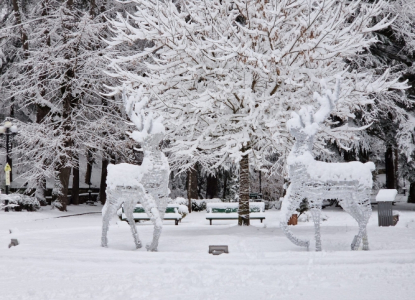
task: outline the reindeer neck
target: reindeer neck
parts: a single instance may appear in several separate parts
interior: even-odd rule
[[[305,141],[300,142],[296,141],[294,144],[293,148],[292,148],[287,160],[288,165],[292,166],[297,165],[304,165],[308,162],[315,159],[314,158],[312,152],[313,144],[313,140],[312,138]]]
[[[308,152],[311,153],[312,153],[313,145],[313,139],[311,138],[307,140],[302,142],[300,142],[296,141],[291,151],[291,155],[292,154],[295,156],[299,156],[303,155]]]

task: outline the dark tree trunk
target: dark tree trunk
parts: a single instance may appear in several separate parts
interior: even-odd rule
[[[57,196],[57,200],[56,200],[59,204],[58,209],[62,211],[66,211],[67,209],[68,199],[67,194],[68,196],[68,188],[71,170],[71,168],[69,167],[64,167],[59,169],[58,173],[58,177],[60,186],[59,192]]]
[[[398,150],[396,147],[394,150],[394,170],[395,186],[395,190],[396,188],[399,192],[399,186],[398,169],[398,160],[399,162]]]
[[[239,190],[239,199],[238,222],[238,226],[250,226],[249,209],[249,189],[250,185],[249,180],[249,160],[248,155],[243,155],[240,164],[240,177],[239,181],[240,185]]]
[[[410,187],[408,197],[408,203],[415,203],[415,182],[412,182],[410,185]]]
[[[259,193],[262,194],[262,173],[263,172],[259,171]]]
[[[92,173],[92,169],[94,162],[93,155],[93,151],[90,149],[88,149],[87,152],[87,168],[85,176],[85,182],[86,184],[90,184],[91,182]]]
[[[228,179],[228,171],[224,170],[223,175],[223,191],[222,198],[224,199],[226,198],[226,194]]]
[[[187,188],[188,206],[189,212],[190,214],[192,210],[192,206],[191,199],[198,199],[198,179],[197,164],[196,164],[191,168],[189,168],[187,172],[188,176],[187,181]]]
[[[77,157],[75,158],[76,162],[76,166],[72,168],[73,177],[72,188],[72,204],[77,205],[79,204],[79,185],[80,181],[79,170],[79,158]]]
[[[72,117],[72,111],[77,105],[77,98],[74,96],[71,83],[75,75],[74,65],[68,63],[66,66],[65,78],[60,87],[63,102],[62,107],[62,112],[61,119],[64,121],[60,124],[61,130],[60,134],[63,136],[62,153],[60,156],[58,165],[57,166],[57,174],[59,182],[59,185],[57,189],[58,194],[57,201],[59,210],[66,211],[69,180],[71,171],[71,167],[69,165],[72,158],[72,154],[73,141],[71,135],[73,130]],[[71,11],[73,3],[73,0],[68,0],[66,4],[67,8]],[[71,58],[70,56],[70,52],[66,53],[64,58],[69,62]],[[69,32],[73,24],[68,23],[66,26]],[[65,37],[63,43],[67,42]]]
[[[46,203],[45,195],[46,185],[46,177],[42,175],[39,178],[37,182],[36,192],[36,196],[39,201],[43,201],[40,203]],[[43,123],[46,117],[50,111],[50,107],[45,106],[38,103],[36,105],[36,123],[39,124]],[[39,87],[41,98],[45,97],[47,91],[45,87],[44,82],[47,78],[46,72],[39,76]],[[42,5],[42,16],[48,16],[48,0],[43,0]],[[46,29],[44,33],[45,37],[45,44],[50,47],[50,40],[49,31]],[[44,162],[44,169],[46,169],[46,162]]]
[[[104,205],[106,201],[106,191],[107,183],[106,185],[107,175],[107,169],[109,162],[107,159],[103,158],[102,161],[102,165],[101,178],[100,185],[99,196],[100,202]]]
[[[27,57],[29,53],[28,51],[29,47],[28,41],[28,37],[22,25],[22,18],[20,12],[18,1],[19,0],[12,0],[12,4],[15,17],[15,25],[21,25],[20,28],[21,39],[22,45],[22,49],[23,47],[25,57]]]
[[[46,185],[46,179],[43,175],[37,182],[35,196],[36,198],[42,206],[48,205],[45,197]]]
[[[91,17],[95,17],[95,11],[97,7],[96,8],[96,4],[95,0],[90,0],[90,8],[89,15],[90,13]]]
[[[395,183],[396,183],[395,172],[394,161],[393,148],[390,146],[388,146],[385,155],[385,163],[386,183],[386,188],[389,189],[394,189],[396,188]]]
[[[207,178],[206,197],[208,199],[212,199],[217,197],[218,191],[218,178],[214,176],[210,175],[208,175]]]

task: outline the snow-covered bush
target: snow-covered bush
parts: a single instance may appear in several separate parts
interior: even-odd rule
[[[197,211],[202,211],[206,210],[206,202],[207,201],[203,200],[192,199],[192,211],[199,212]]]
[[[205,211],[206,209],[206,204],[209,203],[219,203],[224,202],[220,199],[218,198],[214,198],[212,199],[192,199],[192,211]]]
[[[182,215],[182,219],[186,217],[187,214],[189,214],[188,205],[187,207],[188,200],[182,197],[177,197],[173,202],[174,204],[179,205],[178,213]]]
[[[182,197],[177,197],[171,202],[178,205],[187,205],[188,203],[188,199],[186,199]]]
[[[4,206],[4,200],[9,200],[8,207],[10,207],[16,211],[26,210],[29,211],[35,211],[39,209],[40,208],[40,204],[38,200],[34,197],[28,196],[27,195],[15,194],[6,195],[2,194],[4,195],[0,195],[0,199],[2,202],[2,206]]]

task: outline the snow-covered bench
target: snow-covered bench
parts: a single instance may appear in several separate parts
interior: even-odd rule
[[[180,220],[181,222],[182,216],[179,212],[179,205],[173,204],[168,204],[166,208],[166,211],[164,216],[164,220],[173,220],[175,221],[175,225],[179,225],[178,224]],[[134,210],[133,215],[135,221],[148,220],[150,220],[149,216],[148,216],[143,207],[141,204],[137,204]],[[127,221],[126,215],[125,215],[123,207],[121,207],[117,212],[118,217],[123,221]]]
[[[208,203],[207,208],[206,219],[210,221],[210,225],[212,225],[212,220],[231,220],[238,219],[238,213],[239,203]],[[250,220],[259,219],[262,223],[265,218],[265,204],[262,202],[249,202],[250,216]]]

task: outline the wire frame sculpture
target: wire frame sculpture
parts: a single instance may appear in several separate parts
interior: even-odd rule
[[[127,113],[131,120],[136,126],[138,130],[131,133],[130,136],[140,144],[143,150],[144,154],[142,165],[138,166],[124,163],[116,165],[108,165],[107,190],[107,200],[102,211],[103,215],[103,219],[101,245],[106,248],[108,244],[107,236],[110,219],[115,215],[118,208],[124,203],[124,210],[135,242],[136,248],[141,248],[142,245],[138,235],[133,216],[134,209],[137,202],[141,203],[145,211],[154,225],[153,238],[151,243],[146,246],[148,251],[157,251],[158,243],[162,229],[162,225],[170,191],[168,187],[169,177],[170,171],[168,161],[166,157],[159,147],[160,143],[164,137],[164,127],[161,122],[161,118],[156,118],[150,113],[146,115],[142,111],[147,102],[147,98],[138,103],[133,102],[135,97],[126,98],[124,92],[123,97]],[[139,93],[138,97],[142,97]]]
[[[371,172],[375,170],[375,166],[372,162],[364,163],[357,162],[341,163],[328,163],[315,160],[312,153],[314,138],[319,129],[319,125],[327,118],[339,98],[340,86],[340,80],[337,80],[334,94],[330,89],[325,89],[322,96],[316,92],[313,98],[321,104],[318,111],[314,113],[314,108],[310,106],[302,107],[298,114],[293,112],[292,117],[287,123],[287,127],[291,135],[296,139],[287,160],[288,172],[290,183],[282,204],[283,215],[280,226],[283,231],[290,241],[297,245],[309,248],[310,242],[294,236],[287,225],[288,220],[300,205],[303,199],[307,199],[309,208],[311,212],[315,231],[315,251],[321,251],[320,217],[323,199],[337,199],[344,210],[352,216],[358,223],[358,232],[351,244],[351,250],[357,250],[363,239],[363,250],[369,250],[366,227],[371,214],[370,196],[373,183]]]

